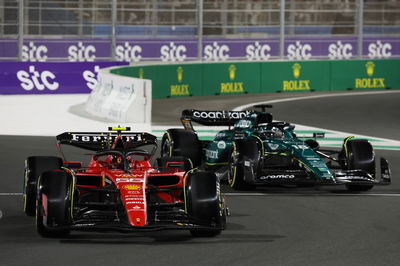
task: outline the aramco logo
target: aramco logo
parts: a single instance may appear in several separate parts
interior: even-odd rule
[[[375,64],[372,62],[370,61],[365,64],[366,70],[366,72],[368,76],[372,76],[374,73]]]
[[[235,79],[236,71],[236,66],[232,64],[233,65],[230,65],[228,69],[229,71],[229,76],[230,80],[234,81],[233,80]]]
[[[176,71],[177,71],[177,79],[179,83],[181,83],[183,79],[183,67],[179,66]]]
[[[294,79],[295,77],[296,79],[300,77],[301,71],[301,65],[297,63],[295,63],[292,67]]]

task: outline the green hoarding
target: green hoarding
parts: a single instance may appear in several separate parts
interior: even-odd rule
[[[235,94],[248,93],[260,93],[260,63],[248,63],[209,63],[203,64],[203,95]]]
[[[261,63],[261,92],[298,92],[302,91],[306,92],[311,91],[324,91],[330,89],[329,75],[330,73],[330,66],[329,61],[322,61],[316,62],[312,61],[308,62],[303,61],[301,62],[269,62]]]
[[[363,89],[377,89],[400,88],[400,60],[354,60],[350,61],[331,61],[331,90],[341,90],[352,89],[356,90]]]

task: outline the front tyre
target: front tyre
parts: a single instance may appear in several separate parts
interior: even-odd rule
[[[69,235],[70,231],[69,227],[71,219],[71,203],[73,188],[72,178],[68,173],[61,171],[47,171],[42,174],[38,182],[38,193],[36,203],[36,227],[39,234],[44,237],[65,237]]]

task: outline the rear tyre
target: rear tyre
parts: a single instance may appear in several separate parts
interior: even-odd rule
[[[161,156],[163,157],[182,156],[190,159],[194,167],[198,167],[201,163],[202,151],[202,145],[195,132],[183,129],[169,129],[164,135],[162,139],[161,150]]]
[[[367,141],[369,140],[349,139],[351,140],[345,141],[342,154],[344,155],[344,159],[348,170],[362,170],[368,173],[375,178],[375,170],[376,172],[375,163],[375,157],[372,145]],[[373,188],[373,185],[352,185],[350,184],[346,186],[349,191],[367,191]]]
[[[225,227],[226,223],[226,212],[223,199],[221,194],[219,181],[215,174],[211,172],[200,171],[190,174],[187,180],[187,184],[186,209],[187,213],[195,219],[199,221],[216,227],[215,229],[190,229],[192,236],[199,237],[212,237],[220,234]]]
[[[30,156],[25,161],[25,166],[24,185],[23,190],[24,198],[23,196],[24,204],[24,212],[29,216],[35,216],[36,206],[37,182],[38,178],[43,172],[60,168],[62,164],[62,159],[58,157],[48,156]]]
[[[47,171],[42,174],[38,182],[38,193],[36,203],[36,224],[37,232],[44,237],[65,237],[69,235],[70,231],[69,227],[71,219],[70,218],[72,191],[72,177],[64,171]]]

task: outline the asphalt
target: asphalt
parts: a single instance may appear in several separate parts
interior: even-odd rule
[[[386,157],[391,164],[393,179],[392,186],[376,187],[368,193],[350,194],[345,192],[343,188],[325,189],[266,188],[240,194],[235,193],[224,185],[223,189],[232,214],[228,219],[228,228],[220,236],[213,238],[192,238],[187,231],[168,231],[136,234],[98,233],[86,233],[74,232],[68,239],[43,239],[35,232],[33,219],[24,215],[22,211],[22,198],[20,194],[22,189],[24,159],[31,155],[57,155],[54,138],[45,137],[28,137],[0,136],[0,215],[0,265],[7,265],[165,265],[169,264],[180,265],[335,265],[397,265],[400,260],[398,249],[400,245],[400,165],[400,152],[380,150],[375,155]],[[274,104],[273,112],[276,119],[324,128],[400,140],[399,131],[400,93],[364,96],[334,97]],[[286,97],[305,96],[305,94],[218,96],[198,100],[190,98],[155,100],[153,104],[153,123],[177,124],[180,110],[184,108],[213,109],[230,109],[243,104]]]

